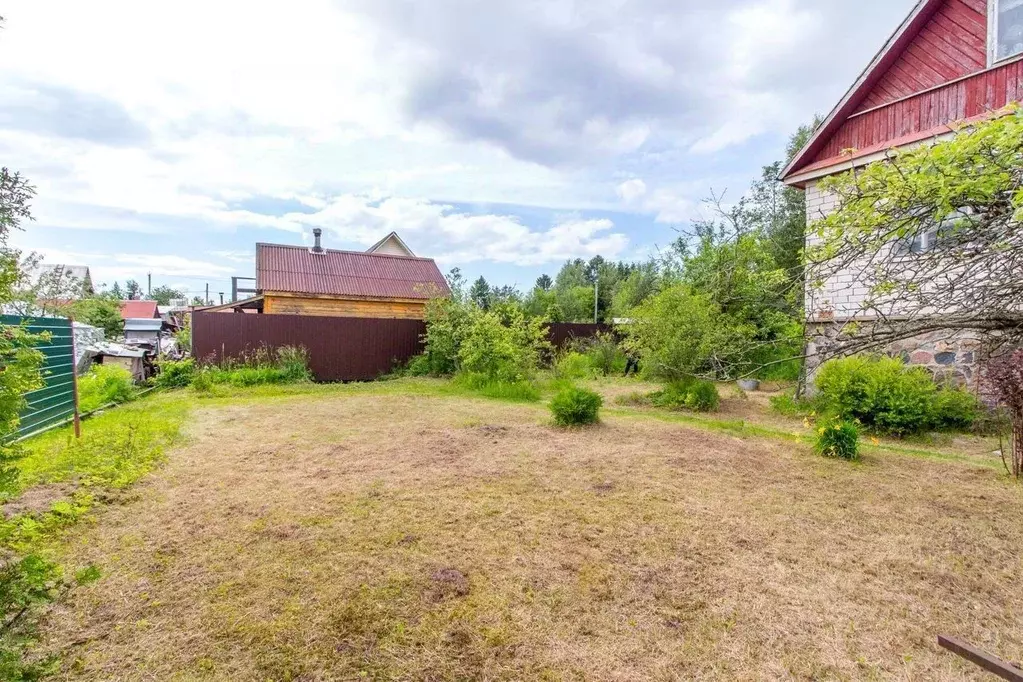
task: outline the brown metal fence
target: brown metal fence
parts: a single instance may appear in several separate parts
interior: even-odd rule
[[[421,336],[425,331],[425,324],[419,320],[331,317],[291,315],[220,313],[194,313],[192,324],[193,355],[203,362],[217,362],[226,358],[238,358],[261,347],[301,346],[307,349],[310,359],[310,368],[316,381],[351,381],[376,379],[421,352]]]
[[[424,321],[410,320],[261,314],[209,313],[195,312],[192,321],[192,337],[193,355],[201,361],[215,363],[225,359],[237,359],[262,347],[272,349],[284,346],[300,346],[307,349],[310,359],[310,368],[316,381],[356,381],[377,379],[422,351],[421,335],[426,331]],[[549,341],[559,348],[574,338],[584,338],[609,329],[607,325],[556,323],[549,325]]]
[[[599,332],[603,333],[612,331],[612,326],[605,324],[581,323],[550,323],[548,326],[548,339],[555,347],[560,348],[574,339],[579,338],[589,338],[594,336]]]

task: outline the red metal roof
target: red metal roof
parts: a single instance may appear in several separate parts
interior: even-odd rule
[[[128,301],[122,301],[120,310],[122,319],[139,318],[158,318],[159,315],[156,301],[142,300],[130,300]]]
[[[426,299],[450,294],[450,289],[433,259],[323,249],[323,253],[314,253],[307,247],[258,243],[256,251],[256,288],[261,292],[278,292],[367,298]]]

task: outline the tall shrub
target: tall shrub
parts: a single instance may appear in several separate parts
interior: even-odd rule
[[[887,357],[853,356],[826,362],[818,372],[815,381],[819,394],[818,400],[821,411],[831,413],[845,419],[854,419],[874,431],[900,436],[934,428],[968,428],[979,415],[982,408],[973,396],[957,388],[937,385],[928,369],[908,366],[900,359]]]
[[[549,347],[542,321],[536,318],[526,319],[517,307],[500,312],[470,307],[458,351],[459,366],[464,372],[483,376],[493,381],[517,382],[530,378],[537,367],[542,352]]]

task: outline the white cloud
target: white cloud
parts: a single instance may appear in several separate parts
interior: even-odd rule
[[[647,187],[642,179],[634,178],[621,183],[616,189],[618,195],[626,204],[630,204],[647,193]]]
[[[250,231],[300,232],[317,223],[354,242],[367,245],[394,228],[455,264],[485,261],[526,265],[600,254],[612,258],[633,248],[625,231],[603,220],[568,218],[548,224],[492,205],[508,204],[574,212],[623,209],[652,216],[662,223],[680,223],[695,215],[713,154],[733,151],[732,167],[715,173],[756,175],[734,150],[760,134],[788,132],[834,101],[912,1],[868,0],[853,4],[798,0],[722,0],[717,3],[606,0],[466,3],[444,0],[416,4],[395,0],[307,0],[286,8],[269,0],[183,0],[175,4],[114,0],[101,2],[16,0],[8,9],[0,41],[0,149],[6,165],[24,171],[39,188],[35,209],[40,226],[74,228],[84,244],[94,230],[140,233],[142,251],[153,233],[172,233],[178,246],[157,265],[168,274],[201,271],[203,278],[226,273],[245,258],[226,255],[251,246]],[[110,257],[98,261],[119,277],[147,266]],[[224,239],[196,265],[190,251],[212,233]],[[297,200],[316,212],[281,215],[273,200],[289,207]]]
[[[313,214],[291,213],[282,218],[299,229],[306,227],[321,227],[328,231],[327,238],[340,238],[368,246],[393,229],[412,244],[422,244],[430,255],[450,263],[489,261],[522,265],[535,265],[600,254],[610,258],[616,257],[630,244],[627,235],[614,231],[614,223],[606,219],[584,219],[566,217],[545,228],[531,228],[513,215],[490,213],[475,214],[458,211],[450,205],[403,197],[389,197],[379,201],[364,195],[343,195],[331,199],[325,208]]]

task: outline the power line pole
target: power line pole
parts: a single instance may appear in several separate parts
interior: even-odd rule
[[[209,286],[208,281],[205,286],[205,292],[204,305],[210,305],[209,292]]]
[[[223,305],[224,303],[224,292],[218,292],[219,294],[220,301],[220,305]]]
[[[147,298],[151,298],[152,284],[152,275],[150,271],[147,275]]]

